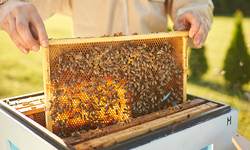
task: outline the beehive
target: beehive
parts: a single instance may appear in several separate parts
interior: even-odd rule
[[[6,100],[6,103],[15,109],[27,116],[41,125],[45,127],[46,127],[45,119],[44,104],[45,106],[44,96],[39,93],[34,94],[36,95],[29,96],[31,95],[26,95],[23,97],[16,97],[9,99]]]
[[[169,107],[170,106],[184,102],[186,99],[187,58],[187,48],[188,32],[172,32],[168,33],[155,33],[140,35],[117,36],[113,37],[89,38],[55,39],[50,39],[48,47],[43,49],[44,55],[44,79],[46,106],[46,120],[47,128],[62,137],[69,136],[71,132],[83,130],[89,130],[127,120]]]

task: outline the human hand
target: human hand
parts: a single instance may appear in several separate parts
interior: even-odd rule
[[[203,17],[202,14],[196,12],[191,10],[188,10],[177,18],[174,24],[173,28],[176,32],[177,31],[189,30],[189,37],[194,39],[193,42],[193,43],[197,48],[201,48],[206,39],[208,33],[210,29],[209,25],[206,18]]]
[[[40,50],[40,45],[44,47],[48,47],[48,37],[42,20],[33,4],[21,2],[19,1],[7,1],[7,2],[0,6],[0,27],[7,32],[10,37],[15,44],[24,54],[28,54],[30,49],[31,50],[36,52]],[[39,43],[36,41],[37,39]]]

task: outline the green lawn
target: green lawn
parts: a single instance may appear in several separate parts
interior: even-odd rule
[[[250,83],[244,86],[245,95],[249,94],[248,96],[241,96],[245,98],[240,98],[233,92],[232,92],[225,87],[225,81],[222,75],[218,74],[218,70],[222,69],[224,59],[227,49],[230,45],[231,40],[234,27],[234,21],[232,17],[220,17],[216,16],[214,20],[213,27],[208,36],[206,43],[206,55],[208,60],[209,68],[208,72],[203,76],[202,81],[188,81],[187,90],[188,93],[203,97],[228,104],[235,108],[239,109],[239,133],[250,140]],[[4,31],[0,31],[0,72],[1,70],[0,79],[0,98],[3,98],[36,92],[43,90],[42,56],[42,52],[32,52],[27,55],[22,54],[15,46]],[[71,37],[71,18],[59,15],[56,15],[45,21],[46,28],[50,38],[62,38]],[[246,40],[246,43],[250,44],[250,22],[250,18],[244,18],[243,22],[244,32]],[[248,48],[250,54],[250,47],[249,49]]]

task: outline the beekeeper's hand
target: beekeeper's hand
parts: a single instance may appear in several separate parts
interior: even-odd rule
[[[191,10],[189,10],[182,14],[183,15],[178,16],[174,24],[173,29],[176,31],[180,31],[189,30],[189,37],[192,38],[193,38],[193,43],[197,48],[201,48],[206,39],[207,36],[210,29],[209,25],[206,18],[202,16],[202,14],[196,12]]]
[[[15,0],[9,0],[0,6],[0,28],[1,28],[6,31],[12,40],[15,44],[24,54],[28,54],[30,49],[31,50],[36,52],[40,49],[40,45],[44,47],[47,47],[48,43],[48,37],[45,28],[44,24],[35,7],[33,4],[23,2]],[[38,39],[39,43],[36,40]]]

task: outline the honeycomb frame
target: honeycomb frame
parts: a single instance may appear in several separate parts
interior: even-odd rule
[[[57,97],[57,92],[53,92],[54,88],[61,89],[65,89],[66,84],[69,83],[72,88],[73,96],[69,92],[59,93],[58,99],[65,105],[71,102],[67,100],[69,96],[71,100],[76,102],[71,105],[73,110],[68,109],[69,116],[62,115],[66,112],[64,111],[57,115],[57,117],[61,115],[60,121],[57,122],[59,128],[60,124],[73,128],[70,132],[83,129],[83,125],[82,120],[89,120],[86,113],[75,113],[81,111],[77,107],[82,103],[83,105],[81,109],[86,106],[90,106],[89,101],[100,104],[98,106],[105,104],[105,107],[100,109],[101,113],[93,112],[98,108],[91,105],[92,109],[91,111],[92,119],[103,114],[104,111],[112,114],[111,117],[118,121],[125,119],[133,115],[133,108],[137,108],[141,105],[148,105],[153,103],[157,103],[158,109],[164,109],[173,104],[173,101],[178,104],[186,101],[186,93],[187,71],[188,66],[187,61],[188,32],[162,32],[147,34],[122,36],[108,37],[73,38],[65,39],[50,39],[48,48],[43,48],[44,85],[46,110],[46,125],[47,129],[57,134],[58,136],[59,130],[56,126],[55,116],[52,120],[53,113],[52,115],[51,104],[54,102],[53,97]],[[168,63],[176,62],[175,68],[181,70],[179,79],[177,79],[176,74],[169,76],[171,87],[167,86],[168,81],[163,80],[164,88],[156,94],[155,99],[146,95],[143,100],[139,100],[142,94],[137,94],[133,95],[133,93],[138,93],[137,90],[130,89],[128,85],[133,84],[138,84],[137,88],[144,83],[149,83],[149,88],[155,90],[159,83],[155,80],[159,71],[164,69],[155,66],[162,66],[156,63],[157,61],[162,62],[161,59],[151,59],[153,61],[150,74],[146,72],[147,76],[148,77],[152,76],[152,83],[144,78],[140,80],[130,81],[136,74],[127,77],[126,75],[114,71],[114,67],[113,66],[110,72],[114,72],[112,77],[111,74],[100,77],[106,80],[94,90],[98,94],[104,86],[108,89],[104,92],[110,96],[110,92],[116,92],[119,100],[116,100],[115,104],[112,109],[106,110],[106,108],[109,108],[105,103],[105,98],[107,102],[107,96],[98,100],[98,96],[90,97],[84,89],[88,86],[94,86],[96,82],[100,79],[94,68],[100,64],[91,66],[87,71],[77,72],[76,75],[71,75],[74,73],[72,68],[66,67],[65,71],[58,72],[58,70],[63,70],[61,62],[65,60],[72,60],[72,63],[80,60],[77,59],[86,59],[91,56],[93,51],[98,51],[98,47],[103,50],[96,55],[92,54],[96,57],[93,63],[97,62],[101,64],[101,61],[95,61],[105,57],[105,49],[110,48],[111,55],[118,56],[121,51],[116,51],[117,48],[121,49],[122,45],[129,47],[130,45],[139,51],[146,44],[145,48],[150,47],[158,47],[158,52],[153,54],[163,53],[159,49],[164,47],[164,43],[174,47],[166,59],[172,59]],[[132,59],[128,61],[129,65],[133,64],[137,65],[135,58],[142,53],[139,52],[137,53],[130,54]],[[121,109],[117,107],[119,106],[128,109],[128,115],[122,113]],[[97,121],[107,124],[112,122],[106,118],[106,120],[100,119]],[[76,121],[70,125],[66,121],[77,118],[80,122]],[[97,122],[92,120],[87,122],[89,126],[94,124],[98,126]],[[56,105],[65,110],[67,109],[62,105]],[[61,80],[56,82],[55,74]],[[151,107],[147,107],[150,112],[154,111]],[[78,102],[77,102],[71,98],[79,98]],[[154,73],[154,68],[158,68],[158,70]],[[151,100],[154,102],[145,104],[147,102]],[[60,64],[60,69],[57,68],[58,64]],[[86,90],[94,91],[92,88]],[[112,80],[115,80],[114,87]],[[175,100],[178,98],[181,97],[181,100]],[[179,97],[174,93],[179,93]],[[157,81],[162,81],[159,78]],[[144,104],[137,104],[139,102]],[[86,121],[85,122],[84,126],[86,126]],[[74,81],[74,83],[69,81]],[[106,87],[111,87],[111,89]]]

